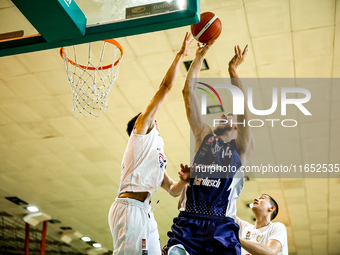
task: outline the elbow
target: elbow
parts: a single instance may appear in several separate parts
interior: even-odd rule
[[[196,86],[192,83],[190,82],[191,78],[187,78],[185,82],[185,84],[182,91],[182,94],[186,94],[193,93],[195,92]]]
[[[267,247],[270,249],[268,249],[262,254],[267,255],[279,255],[277,254],[281,251],[279,249],[277,252],[277,250],[270,247]]]
[[[164,90],[168,92],[169,91],[172,89],[173,85],[173,83],[171,82],[163,81],[161,86]]]
[[[190,106],[190,93],[191,93],[189,89],[183,89],[182,91],[182,95],[184,102],[187,108],[188,107]]]
[[[169,79],[166,77],[164,77],[160,85],[160,88],[164,91],[169,92],[172,88],[174,84],[174,81]]]
[[[174,197],[175,197],[174,187],[174,183],[172,182],[171,186],[170,184],[167,190],[170,195]]]
[[[252,252],[254,253],[252,254],[256,254],[261,255],[259,254],[264,255],[276,255],[279,253],[274,251],[275,250],[269,249],[269,250],[263,251],[261,253],[255,252],[257,253]]]
[[[270,255],[276,255],[280,252],[277,252],[273,250],[270,251],[265,254]]]
[[[193,96],[195,92],[195,88],[191,88],[186,86],[182,89],[182,95],[184,99],[189,99],[192,94]]]
[[[172,197],[176,197],[180,196],[181,192],[180,190],[176,189],[171,189],[170,188],[169,193]]]
[[[185,88],[184,89],[183,87],[182,94],[184,98],[188,97],[190,93],[189,89]]]

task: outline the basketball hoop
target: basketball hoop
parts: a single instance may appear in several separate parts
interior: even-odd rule
[[[98,47],[91,46],[92,42],[88,44],[88,52],[87,59],[80,60],[88,63],[85,65],[78,63],[77,59],[76,46],[71,46],[71,51],[73,48],[74,60],[69,59],[67,55],[67,51],[65,47],[60,48],[60,54],[64,61],[66,70],[73,94],[73,111],[77,117],[80,113],[86,117],[90,115],[97,117],[101,116],[102,112],[108,107],[107,100],[107,96],[115,81],[118,76],[120,63],[123,56],[123,48],[118,42],[112,39],[102,41],[102,46],[99,50],[99,54],[94,52]],[[112,58],[112,53],[104,58],[105,49],[112,48],[113,56]],[[96,56],[100,56],[97,64],[93,64],[94,59],[91,62],[91,55]],[[108,59],[110,64],[103,65],[103,62]],[[85,56],[87,54],[81,54],[81,57]],[[80,57],[78,53],[78,61]],[[119,49],[120,54],[117,53]]]

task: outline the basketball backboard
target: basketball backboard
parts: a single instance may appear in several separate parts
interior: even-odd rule
[[[85,1],[79,0],[29,0],[25,1],[19,0],[2,0],[0,4],[0,56],[4,56],[48,49],[114,38],[163,30],[193,24],[199,22],[199,0],[89,0]]]

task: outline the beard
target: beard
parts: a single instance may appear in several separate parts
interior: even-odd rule
[[[229,126],[231,125],[229,124],[226,124],[222,125],[218,125],[213,131],[216,136],[220,136],[224,134],[226,132],[231,130],[233,128]]]

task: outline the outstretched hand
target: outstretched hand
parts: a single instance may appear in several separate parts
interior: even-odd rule
[[[194,39],[192,37],[191,33],[187,32],[185,36],[185,38],[183,42],[180,51],[179,49],[179,54],[186,56],[187,56],[191,53],[191,49],[189,49],[189,47]]]
[[[234,57],[230,60],[229,65],[230,68],[232,68],[236,69],[240,64],[244,62],[246,56],[248,51],[248,44],[247,44],[242,53],[240,46],[238,45],[237,44],[234,48],[235,53]]]
[[[207,44],[203,44],[197,43],[197,45],[196,56],[200,56],[204,57],[207,52],[213,43],[214,42]]]
[[[191,166],[181,164],[180,167],[181,165],[181,170],[179,173],[178,171],[179,177],[182,181],[188,183],[190,179],[190,175],[192,170],[196,165],[195,163],[194,165],[190,167]]]

